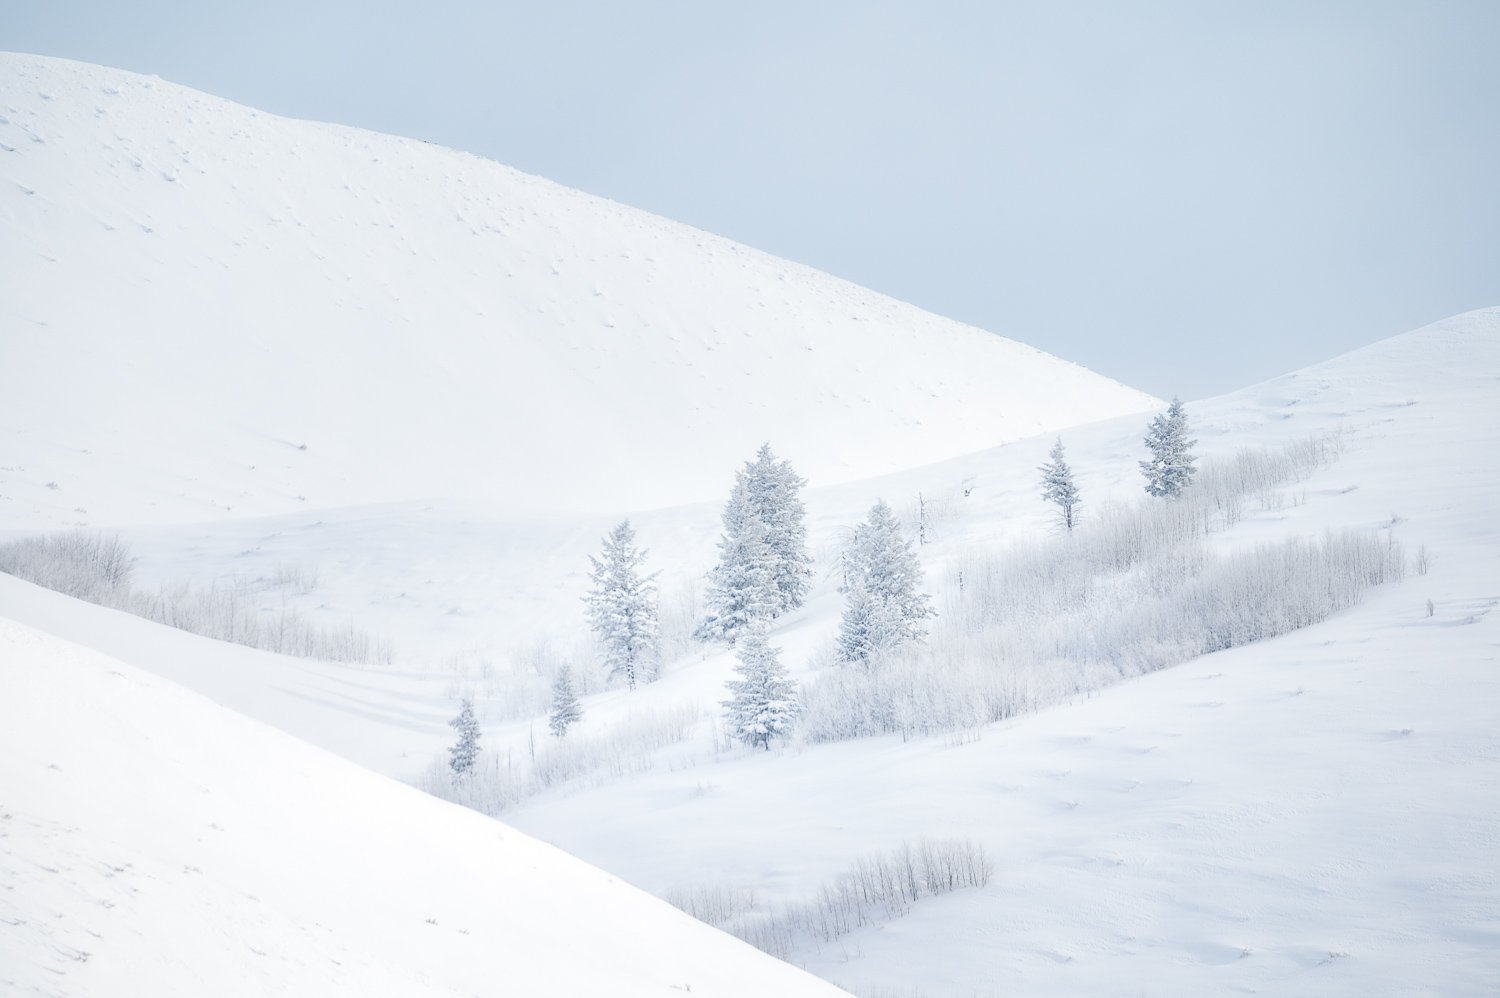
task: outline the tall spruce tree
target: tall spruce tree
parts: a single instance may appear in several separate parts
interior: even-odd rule
[[[1196,459],[1190,450],[1198,441],[1188,439],[1189,430],[1185,408],[1179,399],[1174,396],[1166,412],[1153,418],[1144,441],[1151,455],[1150,460],[1140,462],[1141,471],[1146,480],[1145,491],[1152,496],[1168,499],[1176,498],[1189,486],[1197,469],[1192,465]]]
[[[568,729],[582,717],[582,707],[573,684],[570,666],[564,665],[559,671],[552,687],[552,698],[548,725],[553,735],[561,739]]]
[[[653,679],[655,674],[658,634],[658,614],[655,573],[643,574],[642,568],[647,552],[636,547],[634,530],[626,519],[619,524],[604,538],[602,558],[591,557],[591,588],[584,598],[589,622],[600,642],[609,676],[623,676],[629,689],[635,689],[639,681]]]
[[[883,601],[869,590],[860,576],[845,588],[845,607],[842,613],[836,639],[836,654],[839,661],[847,663],[869,663],[881,652],[900,643],[902,630],[901,621]]]
[[[768,749],[771,739],[789,733],[800,709],[795,685],[780,662],[777,649],[770,647],[764,626],[754,626],[743,632],[736,646],[737,662],[735,669],[740,678],[727,683],[732,698],[723,702],[726,719],[734,736],[750,746]]]
[[[772,573],[775,586],[778,615],[803,605],[813,575],[805,525],[805,507],[800,495],[806,481],[795,472],[788,461],[777,459],[767,442],[760,448],[754,461],[747,463],[741,474],[745,483],[746,510],[765,525],[772,558]]]
[[[800,491],[805,483],[786,461],[778,459],[766,444],[737,474],[734,487],[722,515],[723,530],[719,543],[719,560],[708,576],[707,611],[695,634],[700,640],[723,640],[732,644],[746,627],[767,621],[803,604],[810,584],[812,572]]]
[[[891,508],[881,499],[871,509],[865,521],[857,526],[843,554],[845,608],[840,628],[839,657],[846,662],[866,661],[876,653],[908,641],[920,641],[926,636],[926,620],[935,614],[929,595],[921,591],[922,568],[909,540],[905,538]]]
[[[694,633],[697,638],[705,641],[722,640],[732,645],[744,630],[771,619],[776,615],[779,604],[775,582],[773,554],[768,543],[766,528],[757,516],[746,514],[733,495],[724,516],[726,530],[719,542],[720,560],[709,574],[706,598],[707,614]]]
[[[1066,460],[1062,440],[1058,438],[1049,455],[1049,462],[1037,469],[1043,473],[1042,486],[1042,498],[1057,507],[1058,522],[1069,534],[1078,523],[1078,512],[1081,504],[1079,491],[1074,482],[1071,469]]]
[[[479,749],[480,731],[474,710],[472,697],[466,696],[461,699],[461,708],[459,714],[449,721],[449,726],[455,728],[459,738],[449,749],[450,759],[450,769],[455,779],[462,777],[471,771],[476,763]]]

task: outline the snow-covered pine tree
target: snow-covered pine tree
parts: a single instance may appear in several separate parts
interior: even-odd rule
[[[1152,496],[1169,499],[1176,498],[1189,486],[1197,469],[1192,465],[1196,459],[1190,449],[1198,442],[1187,438],[1189,430],[1184,405],[1174,396],[1166,413],[1157,415],[1151,422],[1144,442],[1151,454],[1150,460],[1140,462],[1140,468],[1146,480],[1145,491]]]
[[[777,600],[775,616],[802,606],[811,583],[812,571],[805,524],[805,507],[800,495],[806,481],[795,472],[788,461],[777,459],[767,442],[760,448],[754,461],[747,463],[741,475],[745,484],[746,512],[759,518],[766,528],[768,545],[772,554],[772,571]]]
[[[733,645],[745,629],[769,620],[776,615],[779,601],[774,572],[774,555],[769,546],[766,528],[757,516],[745,512],[741,501],[732,496],[724,515],[725,531],[719,542],[720,560],[709,574],[706,598],[707,614],[694,633],[700,641],[722,640]],[[735,495],[742,497],[743,491],[737,487]]]
[[[800,709],[795,684],[788,676],[778,657],[778,650],[769,645],[764,625],[749,627],[741,636],[736,648],[738,662],[734,670],[742,678],[726,683],[732,698],[722,703],[733,736],[752,747],[769,748],[770,739],[788,734]]]
[[[1049,455],[1049,462],[1037,469],[1043,473],[1042,486],[1043,500],[1057,506],[1058,523],[1070,534],[1078,522],[1078,512],[1081,504],[1079,491],[1074,482],[1071,469],[1066,460],[1062,442],[1059,436]]]
[[[602,558],[591,557],[591,588],[584,598],[589,622],[601,644],[609,675],[623,675],[629,689],[634,689],[639,681],[653,679],[656,662],[658,626],[655,574],[643,574],[641,568],[647,553],[635,546],[635,535],[629,521],[625,519],[604,538]]]
[[[881,625],[877,632],[884,647],[910,640],[922,640],[926,634],[926,620],[935,614],[930,604],[931,597],[920,590],[923,575],[920,562],[911,544],[904,536],[891,508],[882,500],[877,500],[863,523],[857,526],[844,552],[844,589],[847,595],[863,588],[868,599],[878,605]],[[846,613],[854,606],[852,599]]]
[[[707,613],[694,634],[701,640],[725,640],[732,644],[740,630],[749,622],[771,619],[802,605],[811,583],[812,571],[800,492],[805,483],[787,461],[777,459],[767,443],[736,475],[735,485],[722,515],[724,529],[719,542],[719,561],[709,574]]]
[[[473,769],[477,759],[479,748],[480,731],[473,707],[472,697],[466,696],[462,698],[460,713],[448,722],[458,733],[458,741],[449,748],[450,760],[450,769],[455,779],[462,777]]]
[[[851,584],[845,587],[846,604],[841,616],[836,641],[836,654],[839,661],[847,663],[868,663],[882,651],[901,643],[902,623],[884,602],[867,588],[862,577],[855,577]]]
[[[552,687],[552,697],[549,720],[549,727],[553,735],[559,738],[564,736],[568,728],[582,718],[582,707],[573,684],[570,666],[564,665],[559,671]]]

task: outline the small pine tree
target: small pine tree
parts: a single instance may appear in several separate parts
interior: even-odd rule
[[[724,702],[725,715],[734,736],[747,745],[769,749],[770,739],[788,734],[800,709],[795,685],[780,662],[777,650],[769,645],[764,627],[757,626],[743,633],[736,646],[738,662],[734,670],[741,678],[727,683],[732,698]]]
[[[880,499],[871,509],[865,521],[858,526],[844,552],[844,588],[847,595],[862,585],[868,598],[879,604],[880,633],[885,646],[911,640],[922,640],[926,634],[926,620],[935,614],[929,595],[920,591],[923,573],[920,562],[911,544],[905,537],[889,505]]]
[[[462,699],[460,713],[450,721],[448,725],[458,732],[458,741],[450,747],[450,768],[455,780],[470,772],[476,764],[479,749],[480,731],[473,707],[472,697],[466,696]]]
[[[1059,437],[1049,455],[1049,462],[1037,469],[1043,473],[1042,486],[1043,500],[1056,506],[1058,510],[1058,523],[1070,534],[1078,523],[1078,512],[1081,504],[1079,492],[1074,482],[1071,469],[1066,460],[1062,442]]]
[[[1150,460],[1140,462],[1141,471],[1146,480],[1145,491],[1152,496],[1168,499],[1177,498],[1189,485],[1197,469],[1192,465],[1196,459],[1190,450],[1198,441],[1188,439],[1189,430],[1184,405],[1174,396],[1166,413],[1157,415],[1151,422],[1144,442],[1151,454]]]
[[[560,669],[552,688],[552,699],[549,720],[549,728],[554,736],[562,738],[570,726],[582,718],[582,707],[572,682],[571,669],[565,665]]]
[[[655,574],[646,575],[640,570],[647,553],[635,546],[635,535],[629,521],[625,519],[605,537],[602,558],[591,557],[591,589],[585,597],[588,619],[601,644],[609,674],[624,676],[629,689],[635,690],[638,680],[653,678],[657,649],[658,625]]]

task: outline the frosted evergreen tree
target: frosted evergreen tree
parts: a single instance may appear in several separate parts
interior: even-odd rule
[[[1150,460],[1140,462],[1141,470],[1146,479],[1145,491],[1153,496],[1169,499],[1176,498],[1188,487],[1197,469],[1192,465],[1196,459],[1190,450],[1198,441],[1188,439],[1188,426],[1184,405],[1174,396],[1166,413],[1157,415],[1151,422],[1144,442],[1151,454]]]
[[[800,495],[806,481],[794,471],[789,462],[777,459],[768,444],[763,444],[754,461],[748,462],[738,477],[744,482],[746,512],[760,519],[766,529],[768,546],[772,556],[772,571],[776,594],[776,616],[803,605],[812,579],[812,559],[808,549],[804,504]]]
[[[589,622],[600,642],[609,675],[624,677],[628,687],[633,690],[639,681],[653,679],[657,652],[658,624],[655,573],[643,575],[642,568],[647,552],[635,546],[635,533],[626,519],[616,526],[604,539],[602,558],[591,557],[591,589],[584,598]]]
[[[1037,469],[1043,473],[1042,486],[1043,500],[1056,506],[1058,510],[1058,522],[1070,534],[1078,522],[1078,513],[1080,505],[1080,494],[1074,482],[1071,469],[1066,460],[1062,440],[1058,438],[1049,455],[1049,462]]]
[[[734,737],[752,747],[769,748],[770,739],[789,733],[800,709],[795,684],[788,676],[778,657],[778,650],[769,646],[764,626],[754,626],[745,631],[736,645],[738,663],[734,669],[740,678],[727,683],[732,698],[723,702],[726,718]]]
[[[724,514],[725,531],[719,542],[720,560],[709,574],[706,596],[707,614],[694,633],[697,638],[704,641],[721,640],[733,644],[744,630],[769,620],[776,615],[780,602],[775,580],[775,556],[770,547],[765,526],[756,515],[745,513],[742,488],[737,487]]]
[[[458,732],[458,741],[449,748],[450,760],[450,769],[455,779],[463,776],[472,770],[476,762],[479,749],[480,729],[474,712],[472,698],[467,696],[462,699],[460,713],[448,723]]]
[[[582,718],[582,707],[573,684],[571,670],[566,664],[559,671],[552,688],[552,697],[549,720],[549,727],[554,736],[560,738],[564,736],[569,727]]]
[[[786,461],[777,459],[767,443],[737,474],[734,486],[722,516],[724,529],[719,542],[719,561],[709,575],[706,616],[694,633],[700,640],[725,640],[732,644],[742,628],[753,622],[772,619],[803,604],[812,579],[811,556],[808,552],[804,505],[800,494],[805,482]]]
[[[901,643],[903,629],[901,621],[882,600],[869,590],[860,576],[845,588],[846,603],[840,621],[836,642],[836,653],[839,660],[846,663],[868,663],[884,650]]]
[[[881,624],[875,632],[884,648],[926,636],[926,620],[935,613],[930,604],[932,598],[921,590],[922,568],[911,543],[905,538],[891,508],[882,499],[871,508],[866,520],[857,527],[844,552],[844,589],[848,597],[864,589],[864,598],[877,604],[878,611],[858,610],[865,616],[877,615]],[[846,607],[846,615],[857,609],[852,598]]]

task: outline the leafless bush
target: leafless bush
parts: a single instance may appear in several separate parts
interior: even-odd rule
[[[162,624],[204,636],[277,653],[332,661],[386,664],[394,658],[390,644],[348,623],[330,627],[317,624],[284,602],[270,609],[259,605],[259,597],[268,588],[298,588],[316,584],[316,573],[296,566],[280,566],[269,580],[238,580],[201,587],[176,586],[147,590],[135,588],[131,583],[133,558],[119,537],[79,531],[23,538],[0,545],[0,571],[85,601],[135,614]]]
[[[661,895],[662,899],[697,919],[715,926],[722,925],[749,913],[756,908],[756,896],[753,890],[732,887],[720,884],[700,885],[669,889]]]
[[[786,958],[801,938],[827,943],[865,926],[890,921],[907,914],[918,900],[968,887],[983,887],[989,883],[993,871],[982,847],[970,839],[923,839],[903,843],[893,850],[858,858],[843,872],[820,884],[808,898],[782,905],[760,905],[752,891],[717,885],[674,889],[663,896],[668,902],[778,958]]]
[[[686,575],[661,592],[658,605],[659,657],[661,662],[666,663],[676,660],[702,647],[693,637],[693,633],[702,615],[701,576]]]
[[[130,591],[134,559],[118,536],[76,530],[64,533],[19,538],[0,546],[0,571],[72,597],[103,605],[113,605]]]
[[[318,569],[291,563],[278,563],[267,581],[270,588],[301,593],[307,593],[317,588],[319,581]]]
[[[1368,587],[1403,577],[1407,565],[1399,544],[1389,534],[1333,532],[1318,540],[1294,539],[1225,556],[1211,556],[1206,535],[1239,521],[1244,498],[1278,487],[1327,463],[1337,452],[1337,437],[1316,437],[1277,451],[1253,450],[1205,466],[1193,488],[1177,502],[1103,507],[1076,533],[970,553],[951,569],[942,611],[926,646],[909,646],[865,669],[824,669],[803,691],[802,737],[814,742],[892,733],[908,736],[971,728],[1065,700],[1131,676],[1310,625],[1358,602]]]
[[[435,757],[416,783],[422,791],[495,816],[544,790],[584,778],[607,779],[651,769],[656,751],[689,738],[703,714],[699,705],[686,703],[665,709],[633,711],[599,733],[570,732],[566,740],[547,739],[537,744],[533,752],[482,750],[478,762],[467,778],[455,785],[449,772],[445,753]]]

